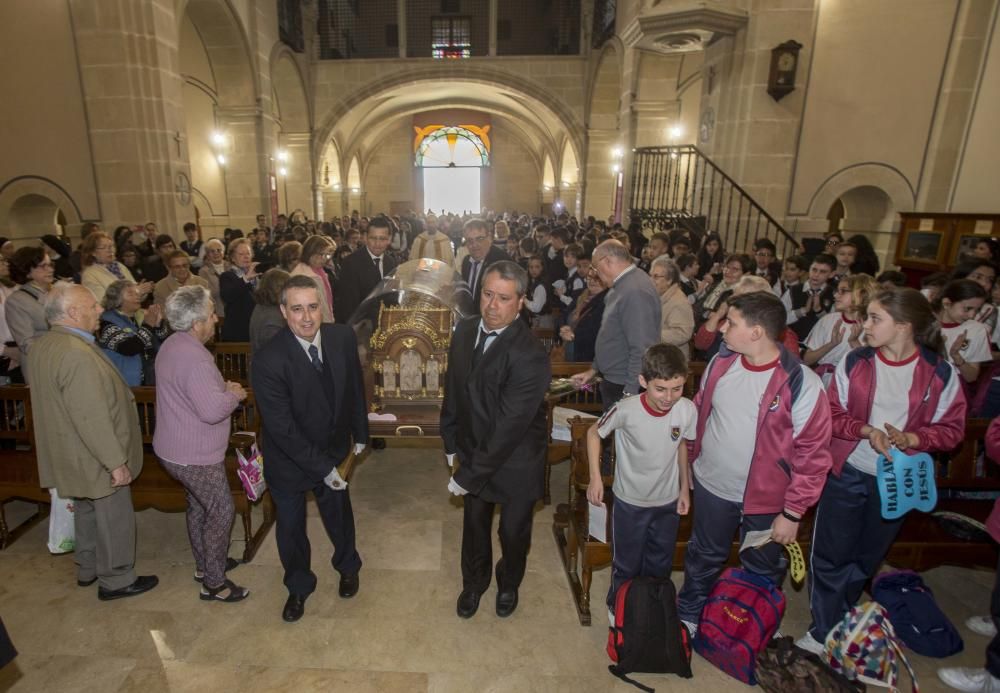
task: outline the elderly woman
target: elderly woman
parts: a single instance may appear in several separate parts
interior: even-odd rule
[[[652,263],[649,274],[660,296],[661,306],[661,342],[679,347],[687,356],[689,352],[689,342],[694,331],[694,317],[691,305],[688,301],[680,282],[680,270],[673,260],[666,256],[659,256]]]
[[[603,317],[607,289],[595,271],[591,270],[586,275],[587,287],[578,299],[576,307],[568,319],[568,324],[560,327],[560,336],[563,341],[566,361],[585,362],[592,362],[595,356],[596,339]]]
[[[216,315],[220,318],[224,318],[225,313],[219,289],[220,277],[228,268],[225,258],[225,247],[220,240],[213,238],[206,242],[204,246],[205,253],[202,267],[197,274],[208,283]]]
[[[167,337],[168,329],[164,323],[161,308],[156,305],[151,306],[144,314],[140,313],[141,300],[137,285],[128,279],[112,282],[106,289],[102,304],[105,309],[101,316],[96,341],[101,348],[131,387],[154,384],[152,364],[158,345]]]
[[[81,245],[81,283],[93,292],[99,302],[103,299],[107,287],[115,281],[124,280],[135,282],[135,278],[126,266],[115,259],[115,244],[111,237],[104,232],[96,231],[88,235]],[[152,291],[153,282],[145,282],[138,287],[142,299]]]
[[[251,356],[287,325],[280,309],[280,297],[283,286],[290,276],[287,272],[279,268],[274,268],[264,273],[255,293],[256,305],[251,316],[250,325],[250,346]]]
[[[5,315],[8,327],[20,354],[21,371],[25,381],[30,383],[26,357],[32,343],[49,329],[43,305],[54,279],[54,266],[45,251],[37,247],[24,247],[16,251],[10,264],[11,279],[21,287],[7,298],[5,306]]]
[[[704,352],[704,362],[709,360],[718,352],[723,337],[720,328],[721,324],[726,318],[728,307],[726,301],[722,301],[710,315],[707,321],[699,327],[694,336],[693,342],[695,349]],[[772,291],[768,281],[763,277],[748,274],[740,279],[734,286],[730,296],[736,296],[761,291]],[[791,353],[798,355],[799,349],[798,338],[792,330],[786,328],[781,335],[781,340],[786,349]]]
[[[258,279],[250,242],[244,238],[237,238],[231,242],[228,251],[228,257],[231,267],[220,275],[219,280],[220,297],[225,307],[225,317],[221,333],[221,342],[249,342],[249,321],[255,305],[253,295],[257,285]]]
[[[753,260],[747,254],[734,254],[727,257],[723,267],[722,279],[713,285],[703,300],[695,306],[695,314],[700,316],[702,320],[708,319],[709,315],[723,302],[730,296],[737,283],[746,274],[750,273],[755,264]]]
[[[334,316],[332,308],[334,304],[332,287],[324,266],[331,260],[336,249],[334,242],[328,236],[310,236],[303,245],[300,260],[291,272],[292,276],[300,275],[307,276],[315,280],[320,290],[319,293],[322,322],[327,323],[334,323]]]
[[[247,394],[238,383],[224,381],[211,354],[203,345],[213,336],[217,320],[209,291],[201,286],[180,287],[166,301],[166,317],[174,333],[163,344],[156,360],[156,402],[157,424],[153,439],[153,448],[166,472],[184,486],[187,492],[187,527],[196,566],[195,580],[201,583],[200,599],[227,602],[242,601],[250,592],[226,578],[226,571],[237,563],[226,559],[235,511],[224,464],[231,428],[230,416]]]

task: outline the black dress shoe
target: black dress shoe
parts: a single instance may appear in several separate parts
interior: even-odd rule
[[[357,573],[350,575],[341,575],[339,583],[339,596],[346,599],[355,596],[359,589],[359,574]]]
[[[96,582],[98,578],[96,576],[88,580],[82,580],[78,579],[76,584],[80,587],[88,587],[92,585]]]
[[[511,615],[517,607],[518,603],[518,592],[516,589],[508,591],[501,591],[497,593],[496,602],[496,610],[497,616],[505,618]]]
[[[374,450],[381,450],[386,448],[386,443],[384,438],[372,438],[371,445]]]
[[[467,619],[472,617],[477,611],[480,603],[481,594],[473,590],[467,589],[462,591],[457,602],[457,613],[459,617]]]
[[[154,588],[158,585],[158,578],[155,576],[138,576],[134,583],[126,587],[116,590],[108,590],[102,587],[98,588],[98,598],[103,601],[107,601],[134,596],[144,593]]]
[[[282,617],[285,622],[296,622],[303,616],[306,597],[293,594],[290,594],[283,608]]]

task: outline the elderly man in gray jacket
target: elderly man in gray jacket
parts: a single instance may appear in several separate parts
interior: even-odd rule
[[[595,378],[597,374],[601,375],[600,391],[605,411],[624,396],[638,394],[642,358],[647,348],[660,341],[661,305],[659,295],[651,278],[635,266],[627,248],[617,240],[608,240],[596,247],[592,255],[592,267],[610,290],[605,301],[605,309],[595,345],[595,357],[590,369],[571,377],[578,388]]]
[[[138,595],[157,586],[157,576],[137,576],[134,569],[135,549],[135,519],[129,484],[142,471],[143,449],[134,395],[120,373],[96,345],[94,337],[102,310],[93,293],[86,287],[61,282],[54,285],[45,300],[45,316],[53,328],[35,341],[27,357],[33,376],[30,391],[34,419],[40,482],[42,487],[55,487],[61,496],[75,499],[77,584],[83,588],[99,581],[98,598],[105,601]]]

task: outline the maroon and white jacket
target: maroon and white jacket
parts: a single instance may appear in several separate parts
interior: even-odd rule
[[[917,447],[907,453],[951,450],[958,446],[964,437],[967,406],[965,396],[954,368],[944,357],[925,347],[918,347],[919,353],[906,403],[908,415],[904,431],[914,433],[921,439]],[[876,389],[876,348],[861,347],[850,352],[838,365],[828,391],[833,423],[833,438],[829,447],[833,457],[833,473],[839,476],[845,462],[862,439],[861,429],[869,423]]]
[[[831,436],[830,411],[821,380],[793,354],[780,345],[779,362],[772,375],[759,404],[755,445],[743,498],[743,511],[747,514],[772,514],[785,509],[799,517],[818,501],[831,465],[829,447]],[[723,343],[718,353],[707,366],[695,401],[698,411],[696,439],[690,445],[690,459],[697,462],[706,425],[713,408],[713,395],[718,381],[741,355],[730,351]],[[814,402],[808,412],[793,411],[804,392],[814,393],[817,389],[819,395],[801,398],[803,403]],[[803,422],[795,435],[795,421]]]

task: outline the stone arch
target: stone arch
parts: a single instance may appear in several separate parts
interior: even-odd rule
[[[220,106],[225,107],[255,105],[260,94],[260,84],[253,66],[252,53],[249,40],[238,13],[231,0],[182,0],[177,12],[178,32],[180,37],[180,25],[187,16],[194,25],[210,59]]]
[[[311,110],[308,92],[302,71],[291,50],[280,42],[272,53],[270,64],[272,89],[276,97],[276,110],[279,115],[281,129],[285,132],[308,132],[311,128]]]
[[[433,85],[472,82],[506,92],[513,92],[530,103],[531,107],[548,119],[557,123],[573,141],[575,150],[582,151],[584,141],[582,124],[574,112],[565,105],[561,99],[534,82],[516,75],[473,64],[463,64],[461,72],[446,73],[441,70],[439,65],[429,65],[402,71],[378,80],[348,95],[326,114],[316,128],[316,146],[322,147],[345,116],[368,100],[376,100],[400,89],[415,90],[432,93]],[[342,144],[350,150],[349,143]]]
[[[6,229],[11,238],[34,238],[48,233],[59,234],[58,222],[60,213],[65,220],[65,225],[62,231],[68,234],[75,231],[84,222],[77,204],[64,188],[50,180],[35,176],[22,176],[7,181],[0,189],[0,228]]]
[[[555,186],[556,182],[554,170],[551,157],[547,154],[545,154],[543,168],[542,184],[549,189]]]
[[[845,225],[852,224],[851,218],[858,219],[879,217],[879,227],[870,230],[883,232],[892,230],[896,212],[913,210],[915,205],[915,192],[906,177],[895,168],[879,163],[864,163],[845,168],[826,179],[813,196],[809,204],[808,217],[823,220],[834,203],[840,198],[845,206]]]
[[[623,79],[621,53],[615,41],[608,41],[605,46],[598,60],[590,85],[587,102],[587,129],[618,130]]]

